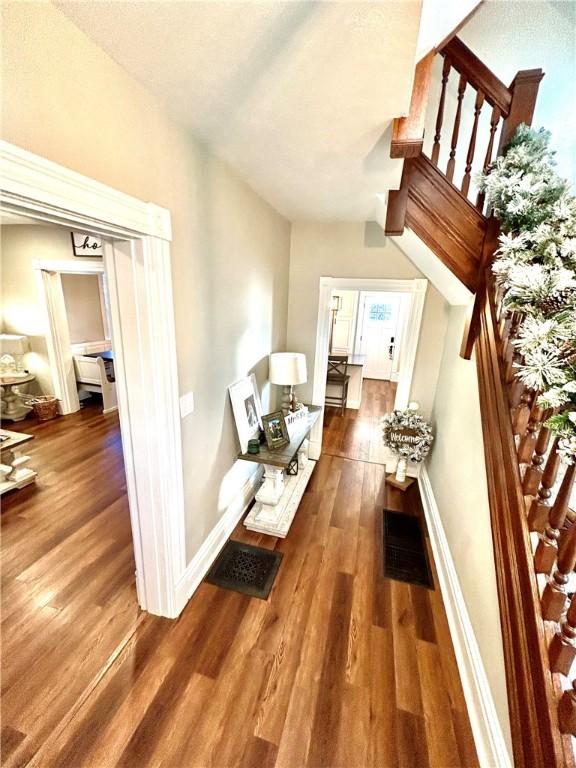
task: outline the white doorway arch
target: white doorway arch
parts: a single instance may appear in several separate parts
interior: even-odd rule
[[[380,278],[363,278],[321,277],[319,283],[318,315],[315,354],[312,403],[323,408],[326,388],[331,318],[330,305],[333,290],[348,290],[372,292],[398,292],[410,295],[403,332],[403,346],[402,357],[398,379],[394,408],[402,409],[407,407],[410,399],[411,386],[428,281],[424,279],[399,280]],[[319,459],[321,452],[323,428],[323,419],[319,419],[312,431],[310,441],[310,458]]]
[[[108,281],[112,330],[115,348],[115,371],[135,560],[138,602],[143,609],[158,615],[175,618],[186,604],[176,586],[186,570],[184,504],[180,420],[170,258],[171,224],[169,211],[153,204],[140,201],[3,141],[0,145],[0,207],[8,212],[106,238],[104,264]]]

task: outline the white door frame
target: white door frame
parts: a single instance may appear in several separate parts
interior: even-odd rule
[[[328,359],[328,348],[330,332],[330,301],[333,290],[345,290],[399,292],[410,294],[400,370],[397,386],[394,409],[405,409],[410,401],[410,392],[428,281],[424,279],[401,280],[380,278],[350,278],[320,277],[319,284],[318,315],[315,354],[312,403],[324,408]],[[310,458],[318,459],[321,453],[323,426],[323,419],[318,419],[311,433],[310,444]]]
[[[39,299],[45,311],[47,333],[46,342],[55,396],[60,400],[60,412],[65,415],[78,411],[80,406],[74,368],[72,347],[69,337],[69,331],[61,280],[61,274],[92,274],[100,277],[100,289],[101,303],[106,340],[110,340],[111,329],[107,327],[107,320],[105,302],[103,295],[103,284],[105,277],[105,269],[103,260],[99,258],[73,260],[33,260],[32,265],[36,278]],[[98,351],[102,349],[101,345],[93,345]]]
[[[104,263],[109,285],[111,318],[114,343],[116,381],[136,568],[136,582],[139,606],[152,613],[175,618],[184,607],[175,588],[186,570],[184,505],[180,418],[170,256],[171,226],[170,212],[158,206],[138,200],[3,141],[0,145],[0,206],[9,212],[105,237],[109,240],[105,247]]]

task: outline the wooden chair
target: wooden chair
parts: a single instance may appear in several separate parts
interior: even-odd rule
[[[115,383],[114,378],[106,368],[105,361],[100,357],[94,357],[79,355],[73,356],[78,391],[96,392],[101,394],[103,399],[103,413],[107,413],[118,409]]]
[[[347,402],[348,388],[350,377],[347,372],[348,360],[348,355],[330,355],[328,359],[327,382],[327,390],[325,398],[325,404],[339,406],[343,415]],[[328,394],[328,387],[334,388],[338,387],[338,394]]]

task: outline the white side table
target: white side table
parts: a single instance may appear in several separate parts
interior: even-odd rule
[[[8,491],[21,488],[35,481],[37,473],[27,465],[31,458],[22,452],[22,445],[33,439],[33,435],[8,431],[0,429],[0,495]]]
[[[23,376],[0,376],[1,398],[1,415],[3,420],[6,419],[15,422],[23,420],[32,409],[22,401],[21,393],[19,391],[19,387],[35,380],[34,374],[27,374]]]
[[[256,496],[256,503],[244,520],[244,526],[250,530],[282,538],[287,535],[313,470],[317,462],[308,457],[308,436],[313,426],[322,413],[322,408],[315,406],[308,406],[308,415],[291,433],[289,445],[273,451],[263,446],[258,454],[241,453],[238,457],[244,460],[258,463],[264,465],[264,481]],[[296,457],[298,461],[298,475],[287,475],[286,471]]]

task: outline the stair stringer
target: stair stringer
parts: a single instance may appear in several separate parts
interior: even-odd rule
[[[389,197],[385,231],[388,236],[402,236],[405,226],[410,227],[456,277],[472,292],[476,291],[483,245],[486,232],[487,220],[437,168],[423,153],[416,158],[405,160],[400,190],[390,192]]]

